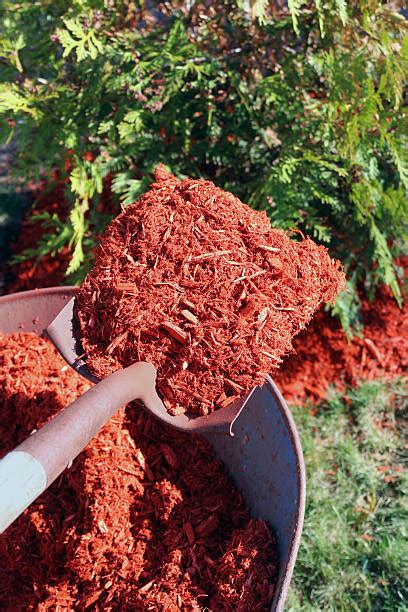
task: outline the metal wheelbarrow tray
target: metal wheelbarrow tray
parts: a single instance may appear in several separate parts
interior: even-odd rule
[[[275,531],[278,544],[279,574],[271,610],[276,611],[283,610],[298,550],[303,524],[305,501],[305,469],[299,437],[289,409],[272,379],[268,376],[262,388],[256,389],[234,425],[234,437],[217,434],[205,434],[218,458],[223,461],[236,485],[241,492],[253,516],[267,521]],[[58,288],[41,289],[14,294],[0,298],[0,332],[7,334],[23,332],[33,332],[41,334],[76,291],[74,287],[56,287]]]

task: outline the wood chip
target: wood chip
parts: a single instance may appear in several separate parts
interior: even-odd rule
[[[267,357],[276,361],[279,361],[280,359],[280,358],[273,354],[265,350],[261,350],[260,352]]]
[[[189,334],[176,325],[170,322],[163,322],[162,326],[174,339],[183,344],[187,344],[189,338]]]
[[[105,534],[109,532],[109,530],[104,521],[102,519],[97,522],[98,530],[101,532],[99,533]]]
[[[214,515],[210,515],[208,518],[197,526],[196,525],[195,531],[198,537],[207,537],[217,529],[219,524],[219,519]]]
[[[368,350],[375,359],[382,365],[383,365],[383,359],[380,352],[375,344],[372,340],[368,338],[364,338],[364,343]]]
[[[211,258],[230,254],[234,251],[228,250],[220,250],[218,251],[217,251],[206,253],[201,254],[196,256],[192,258],[192,261],[200,261]]]
[[[109,345],[106,350],[107,353],[110,354],[114,351],[116,347],[120,345],[122,341],[124,341],[128,334],[128,333],[129,332],[125,331],[124,332],[115,337]]]
[[[175,470],[178,466],[178,461],[176,456],[174,452],[169,445],[165,444],[160,444],[160,448],[165,458],[167,463]]]
[[[133,295],[137,294],[137,288],[135,284],[130,282],[121,282],[116,284],[115,290],[119,292],[120,292]]]
[[[180,302],[181,303],[187,307],[190,311],[194,311],[195,309],[195,304],[190,301],[184,297],[181,297]]]
[[[154,477],[153,473],[148,465],[144,456],[141,450],[137,448],[136,454],[136,458],[140,466],[141,466],[149,480],[153,480],[155,478]]]
[[[139,593],[147,593],[155,583],[155,581],[154,579],[152,580],[144,585],[144,586],[139,588]]]
[[[224,399],[218,402],[219,406],[222,407],[226,407],[230,405],[239,398],[239,395],[227,397]]]
[[[224,380],[228,387],[229,386],[234,391],[238,393],[244,391],[244,387],[225,377],[224,376]]]
[[[190,522],[186,522],[183,526],[184,533],[186,534],[187,539],[190,546],[194,544],[195,540],[195,534],[192,526]]]
[[[281,249],[280,248],[276,248],[268,245],[258,245],[258,248],[272,252],[280,252]]]
[[[199,323],[198,318],[192,313],[188,310],[182,310],[181,312],[182,316],[190,322],[196,325]]]

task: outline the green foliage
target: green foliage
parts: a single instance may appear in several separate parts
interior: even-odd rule
[[[66,196],[73,207],[69,218],[70,236],[64,231],[65,244],[72,245],[73,259],[69,270],[80,275],[94,231],[88,220],[97,208],[104,179],[109,175],[119,202],[126,206],[146,188],[156,163],[164,162],[177,176],[206,176],[259,209],[265,209],[276,227],[299,229],[329,247],[343,262],[355,288],[363,279],[370,291],[383,281],[401,298],[394,260],[406,238],[408,165],[407,154],[407,118],[402,99],[408,64],[407,24],[397,11],[379,0],[310,2],[290,0],[289,12],[263,0],[248,3],[214,2],[206,15],[197,3],[163,3],[135,4],[118,0],[21,1],[17,3],[7,0],[1,5],[0,36],[0,135],[4,140],[14,136],[20,147],[15,171],[21,176],[36,177],[57,167],[64,178],[68,152],[70,163]]]
[[[408,479],[403,467],[406,456],[404,447],[406,431],[406,396],[404,409],[403,385],[395,383],[390,387],[380,383],[365,383],[359,389],[349,391],[346,404],[343,395],[333,395],[330,401],[318,411],[300,408],[295,411],[295,418],[300,430],[308,476],[308,487],[305,526],[290,595],[286,607],[287,611],[336,610],[358,611],[362,610],[405,611],[408,594],[408,547],[407,530],[408,507],[406,499]]]
[[[62,21],[65,27],[56,29],[56,34],[60,42],[64,49],[63,54],[63,58],[68,57],[73,50],[75,49],[77,61],[80,62],[89,57],[95,60],[99,52],[103,52],[103,44],[97,38],[93,29],[88,28],[84,29],[79,19],[73,19],[63,18]]]
[[[55,213],[51,214],[46,212],[31,215],[31,219],[42,224],[45,230],[44,234],[38,244],[37,248],[33,249],[26,249],[23,253],[13,257],[13,262],[20,262],[29,259],[41,256],[42,253],[49,253],[54,256],[64,245],[72,239],[72,231],[69,225],[63,223]]]
[[[5,113],[8,111],[12,111],[15,113],[26,113],[34,118],[38,118],[38,113],[33,105],[29,95],[25,95],[21,93],[16,85],[0,83],[0,112]]]

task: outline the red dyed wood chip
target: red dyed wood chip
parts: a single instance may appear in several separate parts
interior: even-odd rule
[[[164,426],[134,403],[118,412],[63,474],[0,537],[0,609],[9,611],[26,610],[199,610],[265,610],[269,608],[277,577],[277,554],[275,538],[265,522],[251,519],[240,495],[220,462],[214,458],[211,448],[205,440]],[[69,369],[50,343],[32,334],[0,335],[0,458],[90,386],[88,382]]]
[[[225,404],[225,399],[244,392],[263,382],[265,375],[278,367],[283,356],[291,351],[293,338],[309,321],[322,302],[332,301],[344,283],[344,276],[340,263],[330,258],[326,249],[309,239],[294,241],[285,232],[272,228],[265,213],[252,210],[233,195],[204,180],[178,180],[159,165],[152,188],[115,219],[107,228],[97,251],[95,266],[82,285],[77,296],[81,338],[90,368],[100,378],[121,367],[140,360],[152,362],[158,369],[158,390],[171,410],[182,408],[198,414],[206,414]],[[216,400],[222,396],[223,404]]]

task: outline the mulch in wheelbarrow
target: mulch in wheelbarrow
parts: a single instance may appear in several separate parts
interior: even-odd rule
[[[222,464],[214,458],[210,447],[203,439],[173,430],[152,419],[133,402],[121,410],[90,443],[73,464],[0,538],[0,609],[9,612],[20,610],[231,610],[267,610],[272,598],[277,575],[277,555],[275,537],[265,523],[251,518],[240,495],[231,482]],[[89,383],[74,373],[62,360],[49,342],[32,334],[0,335],[0,457],[13,448],[57,412],[89,387]]]
[[[284,355],[292,350],[292,338],[302,330],[322,303],[333,300],[344,285],[344,274],[340,263],[330,258],[326,248],[308,239],[292,240],[286,232],[272,228],[265,212],[254,211],[233,195],[204,180],[178,180],[159,165],[151,189],[123,211],[107,228],[97,251],[95,265],[77,292],[77,314],[80,324],[80,336],[90,370],[101,378],[119,368],[137,361],[149,361],[158,368],[158,389],[170,413],[176,414],[187,410],[196,414],[207,414],[228,404],[264,380],[265,375],[278,367]]]

